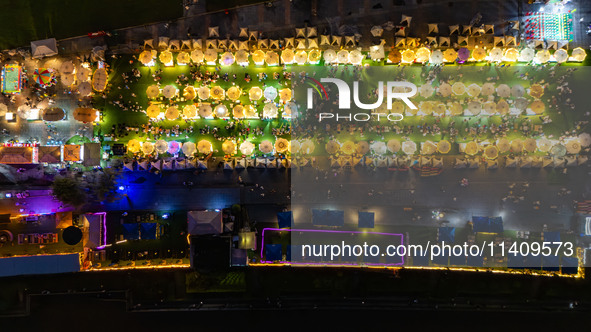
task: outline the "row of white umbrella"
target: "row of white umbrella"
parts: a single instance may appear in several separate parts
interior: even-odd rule
[[[162,154],[164,153],[177,154],[182,151],[187,156],[191,156],[197,152],[204,154],[209,154],[214,151],[213,144],[207,140],[201,140],[196,144],[192,142],[181,143],[176,141],[157,140],[156,142],[141,142],[135,139],[128,141],[127,149],[130,153],[142,153],[146,155],[150,155],[154,153]],[[222,151],[228,155],[233,155],[238,153],[250,156],[255,152],[256,145],[249,141],[245,141],[238,145],[234,140],[227,140],[222,143]],[[267,154],[276,152],[283,153],[290,151],[290,143],[287,139],[281,138],[277,138],[273,144],[270,140],[264,140],[258,145],[260,153]]]
[[[279,115],[279,109],[275,103],[265,103],[260,117],[256,108],[252,105],[236,105],[231,108],[221,103],[214,106],[209,103],[200,103],[198,104],[187,105],[181,110],[176,106],[170,106],[165,109],[157,104],[151,104],[146,110],[147,117],[154,119],[164,118],[168,120],[175,120],[181,117],[187,119],[194,119],[198,116],[201,118],[230,118],[241,119],[245,118],[250,119],[269,118],[277,118]],[[290,118],[294,108],[291,103],[283,107],[282,116],[286,118]]]
[[[470,84],[467,86],[462,82],[454,82],[452,84],[445,82],[436,87],[430,84],[426,84],[419,87],[418,90],[420,96],[426,98],[433,96],[435,92],[442,97],[447,97],[451,95],[461,96],[466,95],[475,98],[481,96],[489,96],[496,95],[501,98],[518,98],[528,96],[538,99],[544,94],[544,86],[536,83],[527,88],[520,84],[516,84],[510,87],[509,85],[505,84],[496,85],[493,83],[485,83],[481,85],[474,83]]]
[[[292,97],[292,90],[288,88],[284,88],[280,90],[272,86],[267,86],[264,90],[257,86],[250,88],[247,93],[242,91],[240,87],[234,85],[226,90],[219,86],[207,87],[209,86],[202,86],[197,88],[192,86],[188,86],[184,88],[182,95],[187,100],[192,100],[196,98],[203,100],[220,100],[227,99],[233,101],[238,100],[243,94],[247,94],[251,101],[257,101],[264,97],[267,101],[274,101],[279,97],[281,102],[286,103],[290,101]],[[161,95],[167,99],[171,99],[179,96],[179,89],[173,85],[165,85],[162,89],[157,85],[150,85],[146,90],[146,94],[149,99],[154,99]]]

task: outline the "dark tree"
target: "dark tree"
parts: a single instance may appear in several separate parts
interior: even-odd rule
[[[54,196],[63,203],[70,205],[74,207],[79,207],[85,204],[87,200],[87,195],[80,182],[73,178],[69,177],[55,179],[52,185],[53,193]]]

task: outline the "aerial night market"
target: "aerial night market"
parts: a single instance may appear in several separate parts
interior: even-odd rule
[[[0,2],[0,326],[2,331],[61,330],[79,327],[99,331],[158,330],[184,327],[218,331],[267,328],[357,331],[384,327],[424,329],[448,327],[486,330],[534,328],[543,330],[588,326],[591,304],[591,106],[591,2],[580,0],[456,0],[206,0],[82,1],[24,0],[17,5],[7,0]]]

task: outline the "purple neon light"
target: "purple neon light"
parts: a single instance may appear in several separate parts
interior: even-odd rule
[[[326,230],[318,230],[296,229],[264,228],[262,232],[260,257],[263,258],[264,243],[265,231],[276,231],[283,232],[281,231],[292,232],[306,232],[329,233],[338,233],[361,234],[371,234],[393,236],[400,236],[400,245],[404,244],[403,240],[404,238],[403,234],[394,233],[372,232],[348,231]],[[347,266],[357,266],[360,264],[346,263],[338,263],[333,264],[329,263],[296,263],[285,261],[280,261],[280,263],[295,265],[324,265]],[[404,264],[404,256],[401,256],[402,261],[401,263],[383,264],[366,263],[363,265],[372,266],[399,266]],[[261,263],[273,263],[273,261],[261,261]]]
[[[107,234],[106,221],[106,212],[96,212],[98,213],[94,213],[94,215],[102,215],[103,221],[103,245],[96,248],[97,250],[101,250],[105,248],[106,248],[107,241],[106,232]]]

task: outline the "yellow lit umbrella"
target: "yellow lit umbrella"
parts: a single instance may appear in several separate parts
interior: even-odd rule
[[[503,153],[507,152],[511,149],[511,145],[509,141],[505,138],[502,138],[497,141],[497,145],[496,145],[500,152]]]
[[[208,99],[210,96],[210,90],[207,86],[203,86],[198,89],[198,95],[199,99],[204,100]]]
[[[473,83],[468,86],[467,91],[468,95],[472,97],[477,97],[481,92],[481,87],[475,83]]]
[[[479,147],[477,143],[473,141],[471,141],[466,144],[464,152],[469,155],[474,155],[478,153],[479,149]]]
[[[420,47],[416,52],[416,61],[420,63],[424,63],[428,61],[430,57],[431,53],[429,49],[425,47]]]
[[[266,118],[276,118],[278,113],[278,110],[275,104],[273,103],[266,103],[263,108],[263,116]]]
[[[249,104],[244,107],[244,111],[245,117],[250,118],[258,118],[257,110],[253,107],[255,106]]]
[[[364,155],[368,153],[370,149],[369,146],[369,144],[365,141],[361,141],[356,144],[356,152],[361,155]]]
[[[452,116],[460,116],[464,114],[464,110],[462,105],[458,102],[454,102],[450,105],[449,109]]]
[[[336,153],[339,151],[340,147],[340,146],[336,141],[332,140],[330,140],[330,141],[326,143],[325,148],[326,152],[331,155]]]
[[[440,102],[438,103],[436,103],[433,109],[433,115],[436,116],[444,116],[446,112],[447,109],[445,104]]]
[[[541,114],[545,111],[545,107],[544,103],[540,100],[536,100],[530,104],[529,107],[535,114]]]
[[[388,55],[388,61],[391,63],[397,63],[401,62],[402,58],[402,56],[399,50],[395,49],[391,51],[390,51]],[[326,57],[326,54],[325,55]]]
[[[154,144],[150,142],[144,142],[142,145],[142,151],[145,155],[149,155],[153,153],[154,151]]]
[[[197,49],[196,49],[192,51],[190,57],[191,55],[191,61],[192,59],[193,63],[199,63],[203,62],[204,58],[204,54],[201,50]]]
[[[496,92],[497,90],[497,95],[502,98],[509,98],[511,94],[511,90],[509,86],[506,84],[501,84],[497,87]]]
[[[503,50],[497,47],[495,47],[490,51],[489,56],[491,61],[497,62],[501,61],[503,56]]]
[[[434,89],[431,84],[423,84],[419,89],[419,93],[421,97],[427,98],[433,95],[434,91]]]
[[[486,55],[486,51],[482,48],[476,48],[472,53],[472,57],[477,61],[481,61],[485,59]]]
[[[163,88],[162,93],[165,98],[170,99],[176,96],[178,92],[177,88],[175,86],[171,85],[168,85]]]
[[[244,107],[241,105],[235,105],[233,109],[233,117],[239,119],[244,117]]]
[[[136,153],[139,152],[141,147],[139,141],[135,139],[132,139],[128,141],[128,143],[127,150],[132,153]]]
[[[340,149],[342,153],[349,155],[353,154],[356,150],[356,148],[355,143],[354,143],[351,141],[347,141],[342,144],[341,149]]]
[[[537,62],[542,64],[547,62],[550,60],[550,56],[551,56],[548,50],[542,49],[537,52],[535,56],[535,59]]]
[[[204,58],[206,62],[212,64],[216,62],[218,57],[218,52],[213,49],[207,49],[204,53]]]
[[[496,110],[498,114],[503,115],[507,114],[509,110],[509,105],[506,100],[501,100],[497,103],[496,108]]]
[[[460,82],[455,82],[452,86],[452,91],[454,94],[459,96],[464,94],[466,89],[464,83]]]
[[[235,101],[236,100],[240,97],[241,93],[241,92],[240,88],[236,86],[231,86],[227,91],[227,96],[231,101]]]
[[[187,64],[189,63],[191,59],[190,55],[186,52],[180,52],[177,56],[177,63],[181,65],[183,64]]]
[[[344,64],[349,62],[349,52],[346,50],[340,50],[337,54],[337,62],[341,64]],[[297,56],[296,54],[296,58],[297,60]]]
[[[320,61],[321,57],[321,51],[317,49],[312,49],[308,54],[308,62],[311,63],[317,63]]]
[[[260,99],[262,97],[263,93],[262,89],[260,87],[256,86],[254,87],[252,87],[249,91],[249,98],[251,101],[255,101]]]
[[[199,103],[198,112],[199,116],[203,118],[207,118],[212,116],[212,109],[211,104],[207,103],[201,103],[200,105]]]
[[[174,120],[178,118],[179,116],[179,111],[177,107],[171,106],[166,110],[165,115],[166,119],[170,120]]]
[[[524,149],[528,152],[533,152],[535,151],[537,147],[536,140],[532,138],[526,138],[523,144],[524,145]]]
[[[160,94],[160,90],[158,86],[156,85],[150,85],[146,90],[146,94],[149,99],[151,99],[155,98]]]
[[[191,119],[196,117],[197,113],[197,108],[195,105],[191,104],[192,105],[188,105],[183,108],[183,116],[188,119]]]
[[[565,148],[566,146],[567,153],[572,154],[578,154],[581,150],[581,145],[579,141],[575,139],[576,140],[572,140],[566,143]]]
[[[495,159],[497,158],[499,154],[499,150],[496,146],[492,145],[488,145],[484,150],[484,156],[488,159]]]
[[[197,149],[199,152],[200,153],[204,154],[208,154],[212,152],[213,150],[212,143],[206,140],[200,140],[197,145]]]
[[[197,93],[194,87],[192,86],[186,86],[183,92],[183,97],[187,100],[192,100],[196,98]]]
[[[586,54],[585,50],[580,47],[573,49],[571,56],[575,61],[579,61],[580,62],[584,61]]]
[[[279,94],[281,102],[285,103],[291,100],[292,94],[292,93],[291,89],[287,88],[286,88],[279,90]]]
[[[360,50],[354,50],[349,53],[349,60],[351,64],[355,65],[359,65],[361,64],[364,57]]]
[[[196,147],[195,143],[191,142],[186,142],[182,144],[182,150],[185,155],[185,156],[190,157],[196,152]]]
[[[404,103],[399,101],[396,101],[392,103],[392,108],[391,112],[394,113],[399,114],[403,114],[405,110],[405,105]],[[384,105],[383,103],[382,105]]]
[[[236,153],[236,145],[233,141],[229,140],[227,140],[223,142],[222,147],[223,152],[228,155],[232,155]]]
[[[494,84],[490,83],[486,83],[482,85],[481,90],[481,95],[488,96],[492,95],[495,91],[495,89]]]
[[[262,65],[264,62],[265,57],[265,53],[261,50],[254,51],[251,55],[253,62],[258,65]]]
[[[424,101],[419,104],[419,111],[424,115],[431,115],[433,112],[434,107],[434,103],[430,101]]]
[[[402,151],[406,154],[410,155],[415,153],[417,149],[417,146],[415,142],[411,141],[406,141],[402,143]]]
[[[438,93],[443,97],[448,97],[452,92],[452,86],[447,83],[442,83],[438,88]]]
[[[424,154],[429,155],[434,153],[437,151],[437,147],[434,143],[430,141],[427,141],[423,143],[421,147],[421,153]]]
[[[155,104],[153,104],[149,106],[146,111],[147,116],[151,118],[157,118],[159,115],[161,111],[161,107]]]
[[[162,63],[166,65],[168,65],[172,64],[173,60],[173,56],[171,52],[169,51],[163,51],[159,56],[159,58]]]
[[[437,151],[443,154],[445,154],[449,153],[451,149],[451,145],[449,141],[446,140],[442,140],[438,142],[437,147]]]
[[[513,48],[510,48],[505,51],[505,55],[504,56],[507,61],[509,61],[514,62],[518,60],[519,56],[519,52],[517,49]]]
[[[166,141],[162,140],[157,140],[154,147],[157,153],[166,153],[168,150],[168,144]]]
[[[265,57],[265,62],[268,63],[266,64],[271,66],[275,65],[278,65],[279,63],[279,57],[277,53],[273,51],[267,51]]]
[[[139,56],[138,58],[140,62],[144,65],[147,65],[151,63],[153,59],[152,54],[150,51],[143,51]]]
[[[401,148],[401,142],[395,139],[390,139],[387,143],[387,147],[390,152],[394,153],[398,152]]]
[[[281,59],[284,64],[290,64],[294,62],[295,55],[292,49],[285,49],[281,54]]]
[[[483,104],[483,110],[489,115],[494,114],[496,111],[496,103],[493,101],[488,101]]]
[[[223,88],[219,86],[215,86],[211,88],[210,93],[210,94],[213,99],[220,100],[224,98],[225,96],[225,92]]]
[[[535,83],[537,84],[533,84],[530,88],[529,94],[534,98],[538,99],[542,97],[544,94],[544,88],[542,85]]]
[[[445,50],[443,54],[445,62],[454,62],[457,58],[457,52],[452,48],[447,48],[449,49]]]
[[[413,62],[415,60],[416,56],[414,52],[412,50],[408,49],[402,52],[402,62],[409,63]]]
[[[263,153],[270,153],[272,152],[274,147],[272,143],[270,141],[266,140],[265,140],[259,144],[259,150]]]
[[[250,155],[254,152],[255,146],[254,144],[248,141],[246,141],[242,143],[239,148],[240,152],[244,155]]]
[[[283,138],[278,138],[276,141],[274,146],[276,151],[279,153],[285,153],[287,150],[288,152],[289,145],[289,141]]]
[[[221,65],[227,66],[232,65],[235,61],[234,55],[230,52],[226,52],[222,54],[219,61]]]
[[[249,53],[244,50],[239,50],[235,55],[236,63],[239,65],[248,65],[249,63],[248,56],[249,58]]]
[[[219,104],[214,108],[214,112],[217,117],[220,118],[228,117],[228,111],[227,107],[223,104]]]
[[[523,142],[521,139],[517,138],[518,139],[514,139],[511,143],[511,150],[512,152],[519,153],[523,151]]]
[[[540,138],[537,142],[537,146],[540,152],[549,152],[552,146],[552,142],[546,138],[544,137],[542,138]]]

